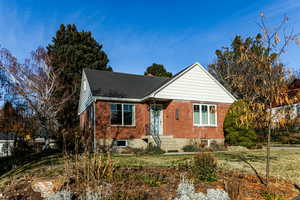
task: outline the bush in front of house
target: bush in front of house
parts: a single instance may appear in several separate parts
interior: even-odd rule
[[[300,144],[300,136],[297,136],[292,135],[288,136],[284,136],[280,137],[280,142],[284,144]]]
[[[192,169],[194,176],[198,179],[202,181],[212,182],[217,180],[217,162],[215,158],[210,154],[212,153],[202,153],[204,152],[197,154],[194,158],[193,169]]]
[[[226,146],[222,144],[218,144],[216,141],[212,141],[209,148],[213,151],[227,151],[227,147]]]
[[[185,152],[196,152],[200,151],[200,148],[196,145],[186,145],[181,149]]]
[[[162,154],[166,152],[159,147],[160,146],[154,145],[148,145],[146,149],[145,149],[143,153],[146,154],[156,154],[154,155],[158,154]]]
[[[246,103],[241,100],[235,102],[231,105],[227,115],[226,116],[224,122],[224,127],[225,139],[226,143],[230,145],[250,147],[255,145],[256,141],[257,138],[256,133],[252,127],[251,129],[251,121],[247,121],[245,119],[243,123],[240,121],[240,117],[244,115],[246,112],[250,112]]]

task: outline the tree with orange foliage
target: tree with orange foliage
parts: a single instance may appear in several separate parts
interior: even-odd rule
[[[279,61],[280,56],[284,53],[289,43],[293,41],[299,44],[299,34],[295,34],[292,32],[286,32],[285,27],[288,20],[287,16],[283,19],[279,26],[272,29],[266,26],[264,14],[261,14],[261,21],[259,25],[261,29],[261,44],[265,47],[260,49],[264,51],[257,54],[256,51],[242,44],[239,48],[241,53],[237,59],[237,64],[242,63],[250,63],[257,68],[251,71],[251,76],[246,76],[242,74],[237,74],[230,77],[233,86],[243,95],[242,99],[248,104],[251,111],[244,114],[238,119],[243,123],[247,123],[248,121],[252,121],[255,128],[268,129],[267,140],[266,171],[266,180],[265,184],[268,185],[270,174],[270,153],[271,133],[274,126],[274,120],[276,116],[271,112],[274,105],[289,105],[295,102],[298,98],[297,96],[289,97],[288,80],[287,78],[289,75],[288,71]],[[282,125],[287,122],[283,119],[279,121]]]

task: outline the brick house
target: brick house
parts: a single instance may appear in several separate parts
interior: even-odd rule
[[[79,104],[80,126],[82,131],[90,133],[93,138],[94,147],[107,143],[122,147],[128,146],[138,148],[144,148],[150,143],[159,144],[163,150],[180,150],[184,146],[194,142],[203,140],[209,145],[213,141],[220,143],[224,143],[223,122],[228,109],[235,99],[205,68],[198,63],[195,63],[184,69],[171,78],[155,77],[87,69],[83,69]]]

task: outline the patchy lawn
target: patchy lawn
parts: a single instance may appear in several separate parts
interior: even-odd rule
[[[285,180],[292,183],[300,184],[300,150],[271,150],[271,176],[281,179]],[[261,150],[257,151],[252,151],[229,153],[216,153],[216,155],[219,159],[219,163],[221,168],[229,170],[236,170],[247,173],[253,173],[249,166],[243,162],[241,162],[237,155],[239,154],[244,156],[257,170],[261,174],[265,174],[265,169],[266,161],[265,154],[266,154],[265,150]]]
[[[63,173],[63,168],[64,158],[60,153],[56,155],[52,155],[36,159],[30,162],[30,160],[15,169],[8,172],[0,176],[0,186],[6,179],[16,179],[20,177],[33,175],[43,177],[50,177],[59,175]],[[296,150],[271,150],[271,175],[276,178],[282,179],[292,183],[300,184],[300,151]],[[122,155],[116,155],[112,158],[118,166],[140,167],[174,167],[180,163],[188,162],[193,159],[193,155],[132,155],[128,156]],[[253,151],[233,152],[228,152],[212,153],[217,157],[220,169],[229,170],[237,170],[243,172],[252,174],[253,172],[248,165],[241,161],[240,160],[237,155],[242,155],[262,174],[264,174],[265,162],[265,150],[257,150]]]
[[[300,151],[296,150],[271,150],[271,176],[281,179],[285,180],[292,183],[300,184]],[[265,170],[266,160],[265,156],[266,152],[265,150],[256,150],[254,151],[232,152],[226,152],[214,153],[218,160],[219,166],[221,169],[230,170],[236,170],[247,173],[253,173],[250,167],[239,159],[238,155],[241,155],[245,158],[263,175],[265,174]],[[185,162],[192,159],[194,155],[155,155],[133,156],[125,156],[114,156],[114,160],[121,166],[134,166],[157,167],[170,167],[174,166],[179,163]]]

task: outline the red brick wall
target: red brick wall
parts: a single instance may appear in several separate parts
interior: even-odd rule
[[[193,125],[193,103],[204,103],[204,102],[178,101],[172,101],[167,105],[165,106],[164,113],[164,135],[171,135],[175,138],[204,138],[208,139],[213,138],[220,138],[220,139],[224,138],[223,127],[223,123],[230,104],[210,103],[217,105],[217,127],[198,127]],[[176,120],[176,109],[180,110],[179,111],[179,120]],[[207,104],[210,102],[205,102]]]
[[[88,114],[90,113],[87,113],[92,111],[92,105],[90,105],[85,111],[80,114],[80,130],[84,132],[90,131],[89,132],[93,130],[93,128],[92,124],[90,124],[89,120],[89,116]]]
[[[96,104],[96,125],[97,123],[96,132],[98,138],[117,138],[121,139],[130,138],[141,138],[141,137],[146,135],[147,133],[149,121],[149,116],[148,105],[146,104],[135,104],[135,115],[136,125],[134,126],[122,126],[110,125],[110,103],[112,102],[104,102],[98,101]]]
[[[212,138],[217,139],[215,138],[224,139],[223,126],[224,119],[230,105],[231,104],[211,103],[217,105],[217,127],[197,127],[193,125],[193,103],[204,103],[204,102],[178,101],[174,101],[164,104],[163,119],[164,135],[171,135],[175,138],[204,138],[208,139]],[[110,110],[109,106],[111,102],[104,102],[98,101],[96,104],[96,133],[98,138],[117,138],[121,139],[130,138],[139,138],[143,136],[147,135],[149,128],[149,113],[148,109],[150,107],[146,104],[135,104],[135,114],[136,126],[110,126]],[[87,117],[87,111],[84,111],[80,116],[80,125],[81,129],[88,126],[88,123],[86,123]],[[180,110],[179,111],[179,120],[176,120],[176,109]],[[207,105],[210,102],[205,102]]]

